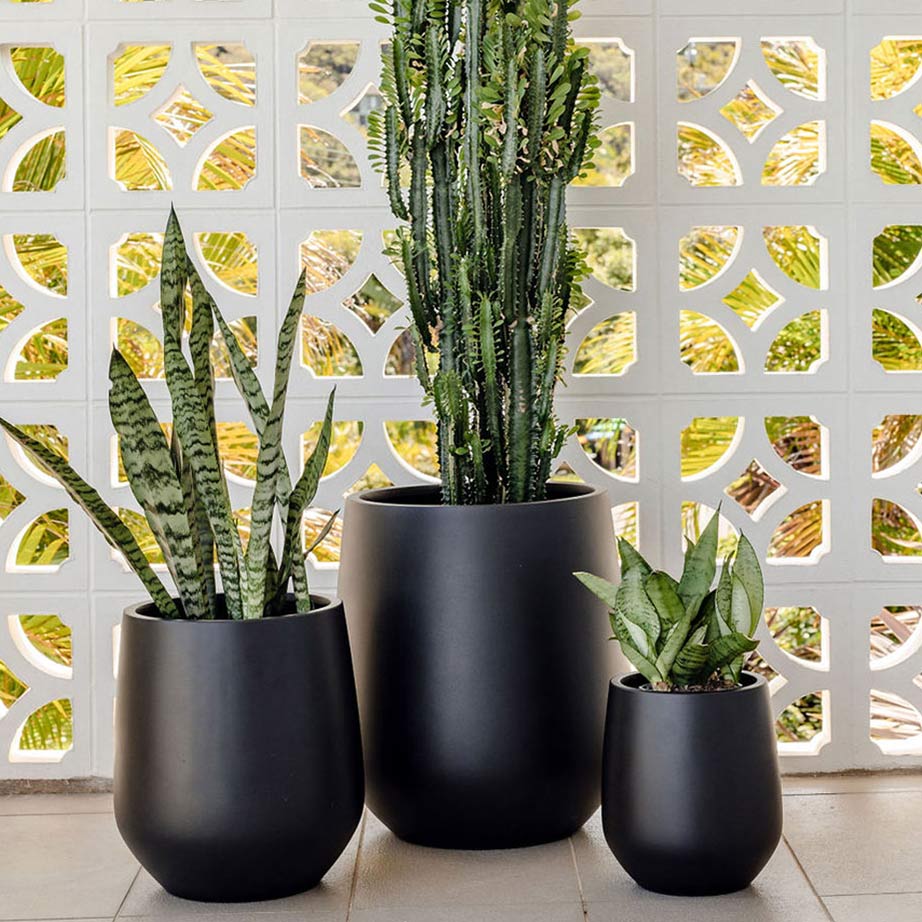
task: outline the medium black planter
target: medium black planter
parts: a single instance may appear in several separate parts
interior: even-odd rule
[[[143,866],[169,893],[190,899],[227,902],[277,898],[306,890],[317,884],[341,854],[357,826],[363,807],[364,787],[357,705],[342,603],[316,598],[314,611],[248,621],[165,621],[150,604],[127,608],[122,623],[116,715],[115,817],[125,842]]]
[[[768,686],[762,677],[744,672],[741,686],[732,690],[680,693],[656,692],[639,687],[647,681],[637,672],[611,681],[606,727],[603,779],[603,825],[607,842],[621,865],[639,885],[649,890],[676,895],[715,895],[746,888],[765,866],[779,842],[782,828],[782,799]]]
[[[547,501],[517,505],[441,506],[437,487],[388,488],[351,496],[347,502],[340,579],[355,656],[370,808],[400,838],[429,846],[472,849],[526,846],[566,837],[581,826],[599,805],[605,700],[614,660],[606,609],[571,576],[575,569],[615,577],[610,503],[605,493],[585,485],[555,484]]]

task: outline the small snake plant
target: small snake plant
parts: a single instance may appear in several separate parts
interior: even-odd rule
[[[334,396],[331,392],[317,445],[293,487],[282,449],[282,426],[291,362],[305,296],[305,277],[303,271],[279,331],[274,386],[271,403],[266,398],[251,365],[189,257],[175,212],[171,212],[164,242],[160,281],[165,377],[172,406],[172,429],[168,438],[134,372],[117,348],[111,351],[109,407],[130,489],[142,508],[179,596],[174,598],[154,570],[129,528],[93,487],[86,483],[63,458],[2,417],[0,425],[40,466],[55,478],[138,576],[163,618],[208,619],[249,619],[280,614],[286,609],[288,586],[292,581],[297,611],[310,611],[311,603],[300,529],[303,511],[313,498],[329,452]],[[228,485],[218,451],[211,348],[216,326],[227,346],[233,378],[248,407],[259,442],[249,541],[244,549],[230,502]],[[280,555],[274,552],[270,538],[277,508],[284,537]],[[220,575],[224,601],[216,592],[215,557]],[[191,317],[187,317],[187,289],[191,295]],[[188,329],[188,359],[182,347]]]
[[[579,580],[609,606],[614,635],[625,656],[656,690],[665,691],[699,688],[731,687],[737,685],[747,657],[759,644],[753,637],[762,614],[764,587],[759,560],[750,542],[741,534],[735,553],[724,560],[717,586],[711,589],[716,574],[719,512],[714,514],[696,544],[688,542],[682,575],[678,581],[664,571],[654,571],[633,546],[624,539],[618,539],[622,578],[619,587],[589,573],[575,573]]]

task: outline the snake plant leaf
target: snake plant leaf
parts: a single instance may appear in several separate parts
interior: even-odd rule
[[[640,569],[633,569],[627,574],[622,582],[617,599],[617,608],[618,614],[641,629],[647,638],[650,650],[640,650],[646,655],[655,651],[661,630],[660,621],[656,609],[645,591],[643,582],[644,578]]]
[[[741,534],[739,540],[734,564],[733,573],[742,583],[749,598],[751,617],[750,625],[744,632],[750,635],[754,634],[762,616],[764,601],[764,584],[759,559],[752,545],[746,536]]]
[[[211,612],[204,590],[204,577],[199,565],[182,489],[175,471],[169,447],[160,424],[143,388],[121,353],[113,348],[110,360],[109,376],[111,383],[109,394],[110,415],[119,439],[121,456],[132,493],[141,505],[182,601],[186,616],[193,619],[207,618]]]
[[[709,647],[703,644],[706,633],[706,626],[701,626],[694,631],[676,657],[672,669],[672,677],[675,683],[681,685],[691,685],[705,680],[710,673],[706,673],[709,651]]]
[[[228,613],[232,619],[242,618],[246,579],[241,541],[232,513],[227,486],[211,430],[208,411],[202,401],[200,392],[182,349],[182,332],[185,309],[184,292],[186,286],[188,261],[181,229],[176,214],[172,210],[164,241],[161,274],[161,311],[162,315],[165,376],[173,407],[173,420],[183,452],[190,466],[196,490],[207,510],[214,535]]]
[[[266,579],[271,533],[274,516],[278,477],[285,464],[282,446],[282,430],[292,357],[305,297],[304,277],[303,272],[279,330],[272,406],[261,435],[257,460],[256,484],[252,504],[250,536],[246,557],[247,577],[247,591],[244,617],[261,617],[266,596]]]
[[[192,300],[192,318],[189,339],[189,346],[195,382],[208,415],[213,440],[217,445],[217,429],[214,408],[214,371],[211,361],[211,346],[214,335],[214,327],[210,299],[198,272],[187,256],[187,269]]]
[[[169,619],[179,617],[179,612],[171,596],[153,570],[130,530],[105,502],[96,490],[83,480],[62,457],[31,437],[7,420],[0,418],[0,427],[43,466],[64,488],[72,500],[81,507],[111,546],[122,553],[127,563],[139,578],[162,616]]]
[[[665,677],[670,676],[675,660],[685,644],[693,621],[691,614],[685,614],[670,627],[661,651],[656,661],[655,665],[658,672]]]
[[[195,299],[197,291],[203,302],[208,304],[226,347],[229,356],[231,375],[239,392],[244,398],[258,438],[262,438],[263,431],[269,414],[269,406],[255,371],[242,349],[236,336],[213,299],[205,288],[197,272],[189,277]],[[279,473],[276,498],[283,521],[291,488],[290,474],[286,462]],[[306,281],[306,270],[303,270],[296,286],[302,287]]]
[[[633,568],[637,568],[642,572],[644,576],[648,575],[652,572],[652,568],[643,557],[625,538],[618,537],[618,547],[622,577],[626,576],[627,572]]]
[[[686,556],[682,576],[680,580],[678,592],[686,606],[690,600],[696,596],[705,594],[710,590],[716,571],[716,556],[718,539],[719,507],[701,534],[698,543],[690,548]]]
[[[733,630],[749,636],[755,633],[749,595],[739,577],[734,574],[732,578],[732,588],[729,625]]]
[[[610,610],[614,611],[617,606],[617,597],[618,587],[614,584],[602,578],[588,572],[580,571],[573,574],[580,582],[608,606]]]
[[[732,595],[732,558],[728,557],[723,563],[717,585],[715,599],[715,603],[718,611],[722,619],[728,623],[730,620],[730,611]]]
[[[656,651],[650,644],[649,639],[644,631],[640,626],[624,617],[617,609],[610,618],[615,637],[623,647],[628,645],[651,660],[655,659]]]
[[[624,655],[628,660],[650,683],[655,685],[664,681],[664,677],[652,662],[628,643],[621,642],[620,646]]]
[[[184,460],[176,428],[172,426],[170,448],[175,470],[181,486],[187,515],[194,538],[195,553],[208,605],[207,619],[215,617],[216,611],[216,586],[214,561],[215,551],[214,538],[206,509],[195,491],[194,480],[190,465]]]
[[[688,603],[685,610],[691,617],[693,624],[700,623],[702,619],[699,618],[704,603],[712,593],[707,593],[693,597]]]
[[[718,638],[707,646],[707,668],[709,674],[726,666],[739,657],[756,649],[759,641],[751,638],[737,631],[733,631],[728,635]]]
[[[644,580],[644,588],[646,593],[656,610],[664,630],[668,630],[673,625],[682,620],[685,615],[685,608],[676,591],[675,582],[668,574],[662,571],[655,571]]]
[[[333,528],[339,516],[341,510],[336,509],[328,518],[324,525],[314,539],[303,552],[303,558],[307,557],[322,544]]]
[[[285,524],[285,532],[282,561],[280,567],[279,582],[280,590],[284,591],[287,586],[288,576],[293,567],[294,549],[299,543],[299,537],[302,518],[305,508],[314,498],[322,473],[326,466],[332,435],[333,413],[336,389],[334,387],[329,396],[325,415],[315,447],[291,493]],[[309,611],[311,606],[309,593],[306,581],[301,587],[295,579],[295,596],[299,611]],[[297,564],[304,567],[304,555],[298,554]]]

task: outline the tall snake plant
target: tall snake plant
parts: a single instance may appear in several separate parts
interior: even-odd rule
[[[116,348],[111,352],[109,407],[130,489],[141,506],[179,596],[175,599],[155,572],[131,531],[95,490],[63,458],[2,417],[0,427],[60,483],[140,579],[163,618],[212,619],[218,617],[249,619],[283,613],[290,582],[298,611],[309,611],[311,604],[300,526],[305,507],[312,501],[329,452],[334,397],[331,393],[318,442],[294,486],[282,450],[282,427],[291,362],[305,296],[305,275],[301,275],[279,332],[274,387],[270,402],[265,396],[254,371],[188,255],[178,219],[171,213],[164,241],[160,282],[165,376],[172,405],[172,430],[168,439],[145,392],[125,358]],[[210,353],[216,326],[228,350],[233,377],[247,405],[259,442],[248,545],[244,550],[231,507],[227,480],[219,457],[214,399],[214,375]],[[274,552],[270,537],[277,510],[284,534],[280,556]],[[215,557],[224,595],[223,606],[216,590]],[[191,318],[187,318],[186,291],[191,292]],[[184,331],[188,328],[188,359],[183,348]]]
[[[567,235],[565,187],[589,165],[595,147],[599,90],[587,67],[588,50],[573,43],[569,22],[577,17],[573,0],[392,0],[386,5],[378,0],[370,6],[393,31],[384,55],[381,91],[386,105],[374,115],[369,134],[374,162],[384,176],[393,213],[403,224],[397,231],[392,255],[405,272],[419,377],[437,418],[443,501],[456,504],[534,501],[544,498],[551,464],[568,432],[555,418],[553,399],[562,364],[566,318],[577,300],[586,263]]]

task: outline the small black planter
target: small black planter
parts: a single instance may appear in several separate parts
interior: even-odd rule
[[[123,617],[116,714],[115,817],[125,842],[144,867],[173,895],[203,901],[241,901],[277,898],[306,890],[317,884],[343,851],[357,826],[363,807],[364,788],[357,706],[343,606],[318,597],[313,612],[247,621],[166,621],[152,615],[153,605],[129,607]]]
[[[605,606],[583,590],[571,572],[584,569],[614,578],[610,502],[604,493],[588,486],[555,484],[548,501],[518,505],[441,506],[437,487],[388,488],[348,498],[340,579],[355,654],[370,809],[402,839],[424,845],[453,848],[501,848],[531,845],[565,837],[580,827],[599,805],[605,700],[614,654]]]
[[[642,690],[645,679],[636,673],[611,681],[606,727],[603,779],[603,825],[607,842],[623,868],[644,888],[658,892],[686,896],[723,894],[747,887],[765,866],[781,838],[782,804],[773,723],[767,684],[762,677],[744,672],[741,687],[724,691],[671,693]]]

